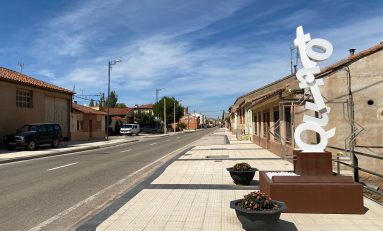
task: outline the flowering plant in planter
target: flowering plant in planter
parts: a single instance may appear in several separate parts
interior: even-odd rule
[[[238,163],[234,165],[233,170],[238,171],[250,171],[252,167],[250,166],[251,165],[245,162],[242,163]]]
[[[229,171],[232,178],[235,184],[249,185],[253,178],[255,174],[255,173],[258,169],[251,167],[250,164],[244,162],[242,163],[238,163],[233,166],[234,167],[228,168],[227,167],[227,171]]]
[[[260,211],[270,209],[275,209],[279,208],[279,204],[278,204],[273,201],[272,201],[270,197],[264,193],[259,192],[255,191],[256,192],[251,192],[250,194],[244,195],[244,198],[239,205],[241,208],[249,210],[255,210]]]
[[[234,200],[230,202],[230,208],[234,209],[238,218],[241,223],[243,228],[248,231],[253,231],[272,230],[275,225],[278,221],[281,213],[287,209],[286,205],[282,202],[273,200],[267,195],[263,193],[259,192],[251,192],[250,194],[244,195],[243,199]]]

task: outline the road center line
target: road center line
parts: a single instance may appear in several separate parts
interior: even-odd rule
[[[79,162],[74,162],[76,163],[72,163],[65,165],[61,166],[49,169],[46,170],[48,171],[54,170],[69,166],[77,164]]]
[[[150,146],[152,146],[158,143],[151,143]]]
[[[127,150],[121,151],[121,153],[128,152],[132,150],[133,149],[129,149]]]

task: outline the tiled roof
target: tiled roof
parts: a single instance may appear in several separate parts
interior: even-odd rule
[[[153,109],[153,104],[144,104],[146,105],[141,105],[135,106],[135,109]]]
[[[133,108],[110,108],[109,110],[109,114],[112,116],[115,115],[127,115],[129,112],[133,110]],[[107,112],[107,108],[105,108],[104,111]]]
[[[0,67],[0,80],[4,80],[24,85],[29,86],[35,87],[47,90],[64,93],[69,94],[73,94],[75,93],[71,91],[54,85],[31,77],[21,73],[2,67]]]
[[[275,96],[279,95],[285,91],[287,89],[285,88],[282,88],[278,89],[274,91],[267,93],[261,96],[251,100],[251,104],[254,105],[261,103]]]
[[[76,111],[83,112],[81,113],[88,114],[103,115],[107,115],[107,113],[93,109],[89,107],[76,104],[72,103],[72,109],[74,109]]]
[[[114,116],[110,118],[114,121],[124,121],[125,119],[119,116]]]
[[[367,56],[379,51],[383,49],[383,42],[381,42],[381,43],[370,48],[362,51],[356,54],[348,56],[348,57],[341,60],[331,65],[324,68],[317,76],[320,76],[336,70],[344,66],[345,65],[356,61]]]

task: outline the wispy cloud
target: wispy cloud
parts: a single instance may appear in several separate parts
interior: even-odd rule
[[[296,3],[264,2],[243,0],[235,1],[225,0],[197,1],[163,0],[159,1],[145,0],[122,1],[87,0],[72,4],[43,24],[38,37],[34,39],[30,52],[39,64],[36,68],[36,74],[43,76],[50,82],[72,89],[73,85],[91,93],[106,92],[107,74],[107,62],[119,57],[124,62],[113,65],[111,85],[118,93],[122,102],[129,104],[154,102],[154,88],[164,88],[160,95],[170,95],[182,99],[184,105],[192,106],[203,111],[212,108],[217,111],[228,108],[236,97],[283,77],[290,73],[290,47],[294,37],[296,26],[303,25],[312,36],[328,39],[334,44],[335,50],[331,63],[345,56],[348,48],[363,49],[382,41],[382,31],[383,17],[376,9],[373,15],[361,15],[341,21],[338,8],[353,7],[345,1],[329,10],[326,4],[302,2]],[[325,14],[321,11],[328,9]]]

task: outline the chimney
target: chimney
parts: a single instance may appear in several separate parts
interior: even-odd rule
[[[349,52],[350,56],[353,56],[355,53],[356,49],[352,49],[354,48],[350,49],[349,48]]]

